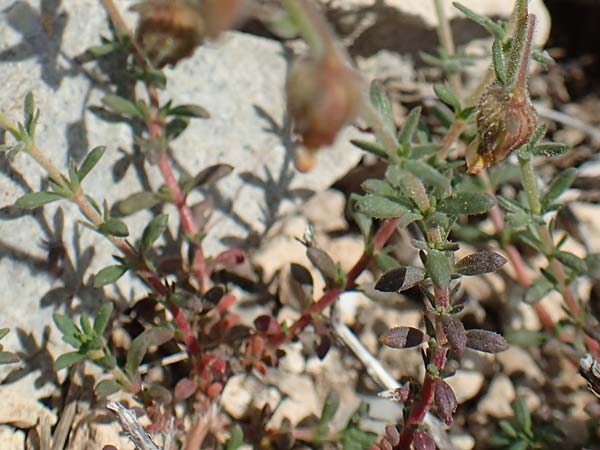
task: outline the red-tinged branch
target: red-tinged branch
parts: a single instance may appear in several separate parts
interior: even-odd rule
[[[315,303],[306,311],[302,315],[290,328],[287,334],[276,337],[271,342],[272,346],[277,346],[296,337],[302,330],[312,322],[313,318],[321,314],[327,308],[335,302],[341,293],[352,288],[357,278],[365,269],[371,260],[373,253],[382,249],[389,240],[395,231],[399,221],[399,217],[385,220],[373,238],[372,251],[365,250],[359,259],[347,274],[344,288],[335,287],[330,289]]]
[[[400,439],[398,445],[394,446],[394,450],[409,450],[413,440],[415,430],[423,421],[433,402],[435,391],[435,384],[436,378],[429,373],[426,373],[425,379],[421,388],[420,396],[418,402],[412,405],[410,412],[404,424],[400,435]],[[434,364],[438,371],[443,370],[446,360],[447,348],[435,346],[432,353],[431,363]]]

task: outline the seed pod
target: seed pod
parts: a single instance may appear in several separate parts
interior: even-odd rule
[[[131,8],[140,15],[138,26],[136,33],[136,39],[145,54],[156,67],[161,68],[168,64],[174,65],[180,60],[191,55],[196,47],[202,43],[204,32],[204,25],[200,9],[191,2],[184,0],[148,0]]]
[[[476,174],[496,163],[504,160],[514,151],[529,141],[536,128],[537,121],[535,111],[530,101],[527,93],[522,94],[501,86],[492,85],[481,95],[476,114],[477,135],[467,150],[468,174]]]
[[[287,105],[289,113],[294,122],[295,131],[301,136],[305,152],[301,154],[296,164],[298,169],[305,171],[310,170],[314,164],[314,154],[320,147],[331,145],[342,127],[354,119],[358,113],[361,97],[361,91],[360,80],[356,73],[344,64],[337,55],[328,53],[319,59],[306,58],[298,60],[290,70],[286,84]]]

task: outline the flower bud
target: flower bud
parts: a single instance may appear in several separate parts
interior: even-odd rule
[[[161,68],[168,64],[174,65],[180,60],[191,55],[196,47],[201,44],[204,34],[204,24],[200,9],[191,2],[184,0],[146,0],[145,2],[135,5],[132,9],[140,15],[136,36],[136,40],[146,55],[155,66]]]
[[[481,95],[476,114],[477,136],[469,146],[467,153],[468,174],[476,174],[496,163],[504,160],[514,151],[529,141],[536,128],[536,114],[527,94],[494,85],[492,85]]]
[[[207,36],[213,39],[217,37],[224,31],[234,27],[239,23],[243,16],[246,2],[245,0],[204,0],[202,3],[202,14],[205,25],[205,31]]]
[[[301,137],[305,151],[299,155],[296,165],[300,171],[310,170],[314,164],[314,154],[320,147],[330,145],[335,141],[336,136],[340,129],[355,118],[359,109],[361,98],[361,83],[357,74],[343,63],[337,55],[327,54],[318,60],[312,59],[302,59],[296,62],[290,70],[286,84],[287,104],[289,113],[294,122],[295,130]]]

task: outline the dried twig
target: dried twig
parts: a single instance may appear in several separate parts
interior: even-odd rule
[[[138,422],[135,412],[128,408],[117,402],[112,401],[107,403],[107,408],[115,414],[123,430],[134,444],[138,450],[161,450],[154,442],[150,436]]]

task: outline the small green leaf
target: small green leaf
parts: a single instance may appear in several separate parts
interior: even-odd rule
[[[155,193],[149,192],[138,192],[131,195],[125,199],[117,203],[115,206],[120,215],[127,216],[142,210],[152,208],[161,202],[160,201]]]
[[[513,200],[511,200],[502,196],[498,195],[496,199],[501,207],[505,209],[506,211],[516,213],[524,213],[524,214],[528,213],[528,209],[527,209],[522,205]]]
[[[210,118],[210,113],[204,108],[198,105],[192,104],[182,104],[170,109],[169,114],[171,115],[188,117],[206,119]]]
[[[470,9],[457,2],[453,2],[453,6],[463,13],[467,17],[484,28],[496,39],[502,41],[505,35],[503,28],[492,20],[488,18],[478,14]]]
[[[33,94],[30,90],[27,94],[24,101],[24,117],[25,129],[29,132],[30,129],[35,117],[35,103]]]
[[[529,449],[530,445],[529,441],[524,438],[522,438],[517,441],[513,443],[508,448],[507,450],[525,450]]]
[[[136,374],[141,363],[149,348],[153,346],[159,346],[167,342],[172,339],[174,335],[173,330],[162,327],[154,327],[146,330],[136,337],[132,342],[127,355],[127,359],[125,369],[130,374]]]
[[[358,199],[357,204],[359,211],[371,217],[380,219],[385,218],[393,218],[397,217],[401,218],[401,226],[405,226],[409,223],[422,218],[422,216],[411,211],[406,207],[396,202],[384,197],[368,194]]]
[[[318,425],[327,427],[328,424],[332,421],[334,417],[337,412],[340,405],[340,400],[339,396],[336,391],[332,390],[327,397],[324,404],[322,411],[320,420]]]
[[[136,104],[123,97],[116,95],[109,94],[102,99],[102,103],[111,110],[116,113],[127,116],[138,117],[143,118],[143,114]]]
[[[566,266],[572,269],[579,274],[587,273],[588,269],[585,259],[578,257],[572,253],[564,251],[557,251],[552,254],[556,259]]]
[[[432,186],[440,189],[445,192],[450,191],[450,180],[433,167],[425,162],[416,160],[409,160],[404,163],[404,168],[423,180],[423,181]]]
[[[411,151],[409,157],[411,159],[424,159],[437,153],[441,149],[441,145],[437,144],[418,144],[411,147]]]
[[[176,116],[173,120],[169,121],[165,127],[165,135],[168,140],[174,140],[185,131],[189,124],[189,118],[182,116]]]
[[[438,210],[448,214],[457,216],[462,214],[471,215],[482,214],[487,212],[494,206],[496,202],[493,196],[487,193],[473,192],[460,192],[452,196],[442,200],[438,206]]]
[[[507,86],[506,71],[504,60],[504,57],[501,40],[494,40],[492,48],[492,55],[493,65],[497,81],[503,86]]]
[[[112,53],[118,49],[118,47],[114,42],[110,42],[105,44],[89,47],[85,52],[95,58],[100,58],[108,55]]]
[[[504,420],[500,420],[498,424],[501,429],[504,433],[510,437],[514,438],[517,436],[517,432],[515,429],[508,421]]]
[[[81,333],[80,331],[73,321],[73,320],[66,316],[57,313],[53,313],[52,317],[54,322],[56,326],[62,334],[62,339],[66,342],[72,346],[77,348],[81,345],[81,341],[79,337]]]
[[[94,322],[93,328],[96,334],[100,336],[103,334],[110,319],[113,309],[113,303],[107,300],[101,307],[95,317]]]
[[[10,331],[10,329],[8,328],[0,328],[0,340],[4,338]]]
[[[418,125],[421,113],[421,107],[414,107],[410,112],[407,117],[403,126],[398,135],[398,140],[404,148],[409,148],[412,141]]]
[[[537,303],[549,293],[553,290],[553,284],[548,280],[544,277],[540,277],[536,282],[525,291],[524,295],[524,299],[526,303],[531,304]]]
[[[100,160],[105,152],[106,148],[105,146],[98,146],[93,149],[86,157],[81,166],[78,172],[78,177],[80,182],[84,179]]]
[[[387,182],[379,179],[368,179],[361,184],[362,189],[367,193],[385,197],[389,197],[393,198],[397,197],[398,191]]]
[[[434,84],[433,88],[436,95],[440,100],[449,106],[455,113],[461,110],[461,106],[460,102],[450,87],[446,84]]]
[[[84,360],[87,356],[85,354],[77,352],[70,352],[62,355],[55,361],[55,369],[58,371],[63,369],[68,368],[77,363]]]
[[[388,155],[386,150],[374,143],[369,142],[361,140],[351,140],[350,142],[355,146],[363,150],[373,154],[383,159],[387,159]]]
[[[374,80],[370,86],[370,96],[371,102],[374,107],[382,119],[385,127],[390,133],[395,134],[396,132],[396,126],[393,117],[391,104],[384,87],[380,81]]]
[[[15,206],[19,208],[28,209],[34,209],[42,206],[49,203],[59,200],[63,198],[61,195],[55,193],[47,192],[35,192],[26,194],[21,197],[15,202]]]
[[[536,145],[535,144],[531,150],[531,154],[538,156],[543,156],[549,158],[559,156],[567,152],[569,148],[566,144],[549,142],[547,143],[543,143]]]
[[[444,252],[432,249],[427,253],[426,268],[429,275],[433,282],[438,288],[443,289],[447,288],[450,282],[452,270],[452,264],[448,255]]]
[[[83,314],[80,317],[80,323],[83,334],[87,337],[91,339],[95,337],[95,333],[87,315]]]
[[[141,244],[144,249],[151,247],[152,245],[167,229],[168,217],[166,214],[161,214],[154,218],[146,227],[143,232],[141,240]]]
[[[243,430],[239,424],[235,424],[230,431],[230,436],[226,444],[225,450],[236,450],[244,444],[243,440],[244,436]]]
[[[532,421],[531,420],[531,416],[527,408],[525,400],[521,396],[514,401],[513,409],[515,413],[515,418],[521,429],[528,433],[531,432]]]
[[[547,191],[543,197],[541,202],[544,209],[550,205],[562,195],[572,184],[575,180],[576,176],[576,168],[568,168],[555,177],[550,184]]]
[[[111,236],[120,237],[126,237],[129,235],[129,231],[127,225],[122,221],[118,219],[110,219],[103,223],[97,228],[100,233]]]
[[[94,287],[99,288],[115,282],[124,275],[127,271],[129,267],[122,265],[113,265],[104,268],[97,273],[94,278]]]
[[[0,364],[2,365],[7,364],[11,364],[16,363],[20,361],[20,358],[16,354],[9,352],[4,351],[0,351]]]
[[[120,391],[122,388],[121,384],[114,380],[102,380],[96,385],[94,389],[98,397],[107,397]]]

